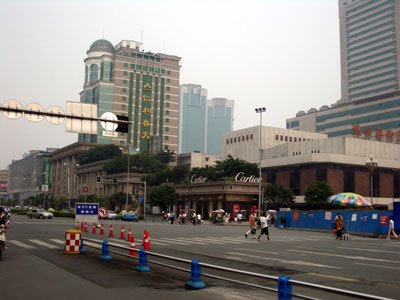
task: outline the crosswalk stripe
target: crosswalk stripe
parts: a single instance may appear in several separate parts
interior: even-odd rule
[[[194,241],[193,242],[192,238],[183,238],[181,237],[176,239],[182,240],[189,243],[194,244],[206,245],[207,244],[206,242]]]
[[[64,240],[54,239],[49,239],[52,241],[58,244],[64,245],[65,243],[65,241]]]
[[[221,245],[225,244],[224,242],[213,240],[208,239],[210,238],[202,238],[196,237],[192,239],[203,241],[205,241],[209,243],[216,244],[221,244]]]
[[[160,238],[162,239],[158,239],[162,241],[163,242],[171,243],[173,244],[186,245],[189,243],[185,242],[176,241],[176,239],[168,238]]]
[[[33,239],[29,239],[30,242],[52,249],[58,249],[61,247],[53,245],[42,241],[41,240]]]
[[[28,249],[36,249],[36,247],[26,244],[23,243],[19,241],[15,240],[8,240],[7,243],[10,243],[23,248]]]

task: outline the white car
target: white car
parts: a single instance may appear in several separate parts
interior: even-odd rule
[[[43,209],[33,209],[26,213],[26,215],[30,218],[37,218],[41,219],[45,218],[50,219],[53,217],[53,213],[47,211]]]
[[[117,215],[118,214],[114,211],[108,211],[106,215],[106,219],[111,220],[115,220]]]

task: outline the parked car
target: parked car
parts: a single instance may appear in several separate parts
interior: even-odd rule
[[[106,219],[111,220],[115,220],[117,216],[117,213],[114,211],[108,211],[106,214]]]
[[[128,212],[123,215],[123,219],[122,220],[124,221],[128,221],[139,222],[139,218],[137,214],[133,212]]]
[[[44,218],[51,219],[53,217],[53,213],[47,211],[43,209],[33,209],[27,212],[27,217],[31,218],[35,218],[44,219]]]

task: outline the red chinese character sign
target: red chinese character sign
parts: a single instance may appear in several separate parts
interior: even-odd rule
[[[359,124],[353,124],[353,128],[352,132],[353,136],[357,137],[358,139],[361,135],[361,131],[360,126]]]
[[[382,128],[377,128],[375,132],[375,136],[376,140],[381,141],[383,133]]]
[[[387,129],[385,133],[386,141],[388,142],[392,142],[393,140],[393,135],[394,135],[391,129]]]

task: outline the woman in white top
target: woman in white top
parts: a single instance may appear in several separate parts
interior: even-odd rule
[[[269,228],[268,230],[269,223],[271,219],[271,215],[270,214],[265,212],[260,218],[261,226],[261,230],[260,234],[256,240],[260,242],[261,237],[263,234],[266,235],[268,240],[270,240],[269,235]]]
[[[394,229],[394,223],[393,216],[390,216],[389,227],[389,229],[387,239],[390,239],[391,232],[396,240],[397,239],[399,238]]]

